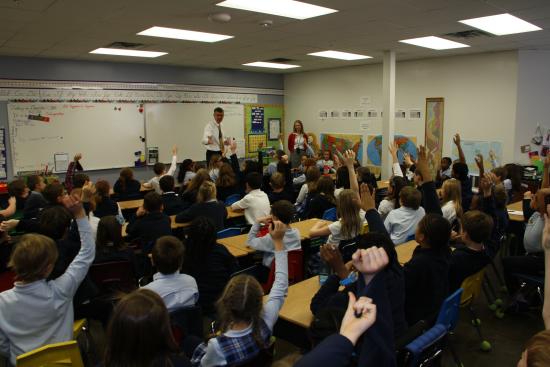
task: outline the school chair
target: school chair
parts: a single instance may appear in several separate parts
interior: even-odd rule
[[[439,364],[444,345],[444,339],[447,335],[448,331],[444,324],[435,324],[432,328],[425,332],[405,347],[406,354],[403,366],[410,367],[439,366]]]
[[[224,238],[236,236],[241,234],[241,228],[234,227],[230,227],[217,232],[217,239],[222,239]]]
[[[467,308],[470,314],[472,327],[473,325],[481,341],[480,345],[480,349],[485,352],[491,351],[492,346],[488,341],[483,339],[483,336],[481,330],[481,322],[474,310],[473,305],[474,300],[480,295],[485,272],[485,268],[480,271],[470,276],[464,280],[461,286],[463,290],[460,302],[460,306],[463,308]]]
[[[332,221],[336,221],[337,219],[337,212],[336,207],[328,209],[323,213],[322,219],[325,220]]]
[[[464,289],[460,288],[444,300],[441,307],[435,325],[439,324],[444,325],[447,329],[449,337],[451,336],[458,322],[461,299]],[[450,337],[446,338],[446,343],[449,347],[454,360],[457,366],[461,366],[462,365],[458,356],[451,342]]]
[[[327,241],[327,237],[323,236],[324,237],[314,237],[307,241],[308,246],[304,246],[304,241],[302,241],[302,248],[304,252],[305,265],[306,269],[307,277],[311,277],[320,273],[323,263],[320,257],[320,246],[324,245]]]
[[[99,287],[102,294],[106,294],[119,291],[128,292],[137,288],[137,281],[134,274],[134,270],[130,261],[114,261],[92,265],[89,270],[90,279]]]
[[[183,341],[187,335],[192,335],[202,339],[204,336],[203,329],[202,310],[199,304],[194,306],[186,307],[182,307],[172,311],[169,313],[172,332],[177,343],[181,347],[183,347]]]
[[[234,203],[240,200],[241,199],[241,195],[239,194],[233,194],[231,195],[230,195],[225,199],[224,204],[226,206],[230,206]]]
[[[77,342],[73,340],[73,341],[64,342],[46,345],[26,353],[17,356],[16,361],[16,367],[43,367],[55,365],[59,365],[77,367],[84,367],[84,366]]]
[[[300,248],[300,250],[293,250],[287,252],[288,262],[288,279],[289,285],[296,283],[304,279],[303,262],[303,252]],[[275,279],[275,261],[273,261],[271,265],[270,272],[266,283],[262,284],[263,289],[266,294],[270,291]]]

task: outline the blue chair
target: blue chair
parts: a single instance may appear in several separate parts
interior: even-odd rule
[[[337,219],[337,211],[335,206],[334,208],[328,209],[323,213],[322,219],[325,220],[332,221],[336,221]]]
[[[217,233],[217,239],[219,239],[236,236],[241,234],[241,229],[236,227],[230,227],[232,228],[227,228],[218,232]]]
[[[241,199],[241,195],[239,194],[232,194],[226,198],[224,202],[225,206],[229,206],[238,201]]]
[[[442,339],[449,333],[444,324],[437,324],[425,332],[406,346],[405,350],[407,354],[405,361],[404,366],[408,367],[425,366],[436,365],[442,353],[444,344]]]
[[[450,331],[454,330],[458,321],[459,316],[459,312],[463,290],[464,289],[460,288],[445,299],[442,305],[437,319],[436,324],[442,324]]]

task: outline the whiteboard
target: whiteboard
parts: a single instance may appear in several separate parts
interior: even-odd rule
[[[238,154],[241,158],[244,153],[244,106],[239,104],[207,103],[176,103],[172,104],[145,104],[145,119],[147,147],[159,147],[159,161],[164,162],[171,162],[171,149],[175,144],[178,148],[178,161],[188,158],[199,161],[205,160],[206,149],[202,142],[203,131],[206,124],[213,119],[213,112],[216,107],[224,108],[224,119],[222,123],[225,137],[231,137],[236,139],[239,150]]]
[[[42,169],[48,164],[49,170],[54,168],[54,153],[67,153],[71,157],[78,153],[83,153],[82,164],[86,170],[134,166],[135,152],[144,150],[144,144],[139,137],[144,135],[144,116],[139,110],[140,105],[132,103],[9,103],[8,108],[11,148],[14,173]],[[33,120],[30,116],[48,117],[49,121]]]

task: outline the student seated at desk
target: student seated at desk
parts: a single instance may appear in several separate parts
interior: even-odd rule
[[[305,183],[301,186],[300,190],[296,199],[295,205],[300,208],[303,213],[308,203],[308,200],[315,194],[317,185],[321,175],[320,171],[315,167],[308,167],[305,174]]]
[[[139,289],[125,296],[117,303],[107,331],[107,342],[102,367],[116,366],[191,367],[189,359],[180,353],[172,332],[168,310],[161,299],[155,292],[145,289]]]
[[[128,248],[122,237],[122,225],[116,216],[105,216],[100,219],[97,230],[96,247],[96,255],[93,263],[102,263],[116,261],[128,261],[134,265],[135,263],[135,258],[133,250]]]
[[[268,195],[270,203],[273,204],[279,201],[284,200],[292,202],[294,196],[292,192],[289,192],[288,187],[286,184],[284,174],[280,173],[281,172],[276,172],[271,176],[270,181],[271,191]]]
[[[46,280],[50,275],[56,262],[58,254],[54,241],[46,236],[35,234],[29,234],[22,237],[11,255],[10,266],[16,274],[18,280],[12,289],[0,293],[0,307],[2,314],[0,321],[0,333],[2,337],[1,353],[9,358],[12,365],[16,365],[16,356],[48,344],[68,341],[73,338],[73,297],[93,261],[95,253],[95,246],[85,212],[78,199],[66,196],[62,199],[65,206],[76,219],[81,240],[79,252],[63,273],[55,280]]]
[[[208,170],[210,177],[210,179],[214,182],[216,181],[219,175],[219,170],[222,164],[223,164],[222,157],[218,154],[213,154],[210,159],[208,163]]]
[[[182,242],[174,236],[162,236],[156,242],[153,248],[151,261],[158,271],[153,277],[153,281],[142,288],[151,290],[158,294],[163,300],[168,310],[171,311],[184,307],[192,306],[196,304],[199,297],[197,284],[194,278],[186,274],[181,274],[180,270],[183,264],[185,248]]]
[[[420,206],[422,198],[422,194],[416,189],[409,186],[402,188],[399,195],[400,207],[391,211],[385,219],[384,224],[393,242],[397,245],[401,244],[407,241],[410,236],[414,235],[418,223],[425,216],[425,210]]]
[[[316,168],[316,163],[315,159],[309,158],[305,157],[307,158],[303,161],[303,163],[297,171],[298,175],[294,177],[292,181],[293,185],[298,186],[296,187],[303,185],[306,181],[306,173],[308,170],[308,168],[312,167],[319,171],[317,167]]]
[[[387,216],[392,210],[400,208],[400,201],[399,196],[402,188],[407,187],[408,183],[406,179],[400,176],[392,176],[389,180],[387,191],[387,195],[380,203],[378,207],[378,211],[382,219],[385,220]]]
[[[94,199],[95,207],[93,211],[94,217],[101,218],[105,216],[118,216],[122,217],[122,213],[118,203],[110,198],[110,186],[108,182],[104,180],[98,180],[95,185],[95,190]]]
[[[159,237],[172,234],[171,229],[171,221],[170,217],[162,213],[162,208],[163,208],[161,196],[155,192],[151,192],[145,195],[142,207],[138,208],[135,216],[130,220],[126,229],[128,240],[138,239],[145,248],[148,253],[155,242]]]
[[[148,188],[154,189],[156,193],[160,195],[162,192],[160,188],[159,181],[164,175],[168,175],[173,176],[177,167],[177,149],[175,145],[172,149],[172,157],[171,164],[168,171],[163,163],[159,162],[155,163],[153,169],[156,176],[152,178],[147,182],[143,184],[143,187]]]
[[[215,314],[215,303],[222,293],[232,274],[238,270],[237,259],[222,245],[217,243],[217,235],[214,223],[209,219],[205,217],[196,217],[191,223],[185,243],[185,259],[183,263],[183,272],[193,277],[197,283],[200,296],[198,301],[204,314],[211,315]]]
[[[334,168],[334,162],[331,158],[331,151],[329,150],[323,150],[322,157],[322,159],[318,160],[316,165],[318,169],[324,173],[324,174],[335,173],[336,171]]]
[[[186,159],[180,164],[179,168],[178,177],[178,182],[182,187],[185,186],[192,180],[196,173],[195,172],[195,162],[190,159]]]
[[[300,232],[296,229],[289,226],[295,213],[295,209],[291,202],[284,200],[274,203],[271,207],[271,216],[257,218],[250,230],[248,234],[247,245],[256,250],[263,252],[263,262],[264,268],[259,276],[261,282],[266,281],[274,256],[274,247],[273,240],[269,234],[259,237],[257,237],[262,225],[271,226],[274,221],[279,221],[284,224],[285,232],[283,240],[285,250],[289,251],[301,249]]]
[[[450,157],[443,157],[440,162],[440,166],[438,170],[437,169],[436,177],[435,181],[436,187],[440,188],[446,180],[452,178],[452,171],[451,167],[452,165],[452,161]]]
[[[222,230],[224,228],[224,224],[227,217],[227,210],[223,202],[218,201],[216,198],[216,186],[211,181],[205,181],[200,187],[197,196],[197,202],[187,209],[176,215],[175,219],[177,223],[183,223],[190,222],[195,218],[202,216],[209,218],[214,224],[217,232]]]
[[[244,210],[244,213],[247,223],[253,224],[260,218],[268,216],[270,212],[270,205],[268,195],[260,189],[262,182],[262,174],[253,171],[246,176],[246,190],[247,194],[240,200],[232,204],[231,207],[234,210]]]
[[[135,199],[141,197],[141,183],[134,179],[133,169],[129,168],[125,168],[120,171],[119,177],[114,185],[113,190],[119,200]]]
[[[441,189],[441,193],[442,201],[441,199],[443,217],[446,218],[453,226],[461,216],[463,212],[461,202],[461,185],[459,181],[451,178],[444,181]]]
[[[476,210],[472,210],[465,213],[461,220],[462,225],[461,228],[460,239],[461,245],[455,246],[455,250],[451,253],[449,273],[449,292],[451,293],[460,288],[463,281],[468,277],[482,270],[491,260],[487,252],[485,243],[490,239],[493,226],[493,221],[490,216],[482,212]]]
[[[316,189],[314,193],[308,195],[307,203],[304,209],[304,217],[308,219],[313,218],[322,218],[325,211],[335,207],[336,205],[336,199],[334,196],[334,182],[330,176],[322,176],[317,182]]]
[[[90,179],[88,175],[83,173],[78,173],[74,175],[73,180],[73,185],[72,189],[80,189],[90,184]]]
[[[36,217],[41,208],[46,206],[47,202],[42,193],[46,186],[45,182],[43,177],[39,175],[33,175],[28,177],[27,182],[28,187],[31,191],[25,203],[23,211],[23,218],[29,218]]]
[[[77,153],[74,157],[73,161],[70,162],[66,172],[65,177],[64,186],[69,194],[72,190],[74,186],[73,179],[75,175],[75,171],[80,171],[80,172],[84,170],[80,162],[82,158],[82,154],[81,153]]]
[[[159,181],[159,185],[162,192],[161,196],[163,204],[163,211],[167,216],[175,215],[182,211],[185,207],[183,202],[180,198],[175,192],[175,182],[174,177],[169,175],[164,175]]]
[[[17,179],[12,181],[8,185],[8,192],[10,196],[16,199],[15,211],[21,211],[24,209],[26,201],[29,196],[30,191],[25,182],[21,179]],[[6,209],[3,216],[8,217],[14,214],[8,215],[4,214],[8,214]],[[8,210],[10,209],[8,206]]]
[[[184,190],[182,186],[182,190],[180,193],[180,198],[184,204],[184,208],[188,208],[197,201],[197,195],[200,187],[205,181],[210,181],[210,177],[206,169],[199,169],[196,174]]]
[[[232,195],[236,194],[240,194],[240,190],[236,176],[236,175],[232,167],[229,163],[224,163],[220,166],[218,177],[215,182],[216,186],[217,195],[217,199],[225,203],[226,198]]]
[[[221,334],[211,339],[206,343],[199,344],[194,351],[191,362],[193,366],[211,366],[238,365],[257,356],[261,349],[268,348],[275,323],[278,318],[279,312],[283,305],[288,288],[288,261],[283,240],[287,228],[282,222],[274,221],[274,228],[270,228],[270,235],[274,243],[276,270],[274,283],[269,294],[267,302],[263,303],[263,290],[256,279],[248,275],[237,275],[230,280],[217,303]]]

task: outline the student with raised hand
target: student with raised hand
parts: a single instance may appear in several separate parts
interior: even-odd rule
[[[82,154],[81,153],[77,153],[74,157],[73,161],[70,162],[65,176],[64,186],[68,193],[72,192],[73,186],[73,178],[75,174],[75,171],[83,171],[83,168],[80,162],[82,158]]]
[[[150,189],[154,189],[157,194],[162,194],[159,183],[160,179],[165,175],[173,176],[176,170],[177,166],[177,147],[173,145],[172,152],[172,156],[171,165],[167,171],[164,163],[159,162],[155,163],[153,169],[156,176],[152,178],[147,182],[143,184],[144,187]]]
[[[178,177],[178,183],[182,185],[182,186],[186,186],[191,180],[195,175],[195,162],[191,159],[186,159],[180,164],[179,168]]]
[[[99,218],[110,215],[122,217],[122,213],[118,203],[110,198],[110,187],[109,183],[105,180],[98,180],[95,185],[95,192],[94,199],[95,207],[93,211],[94,215]]]
[[[279,201],[284,200],[292,202],[294,198],[294,195],[289,189],[285,182],[285,175],[279,172],[275,172],[270,179],[271,192],[268,193],[269,200],[271,204],[273,204]]]
[[[123,168],[120,172],[119,177],[114,185],[113,190],[119,200],[123,200],[131,198],[139,198],[141,194],[140,190],[141,188],[141,183],[134,178],[134,174],[132,168]]]
[[[451,167],[452,165],[452,161],[450,157],[442,157],[441,159],[439,168],[436,173],[436,185],[437,187],[441,187],[444,182],[445,181],[451,178],[452,178],[452,171]]]
[[[405,186],[400,192],[399,200],[400,204],[400,207],[391,211],[384,220],[384,225],[392,240],[397,245],[399,245],[406,242],[410,237],[414,235],[417,225],[424,216],[425,214],[424,208],[420,206],[422,198],[421,192],[409,186]]]
[[[165,175],[160,179],[159,183],[162,193],[161,197],[163,204],[163,211],[167,216],[175,215],[182,211],[185,207],[183,202],[180,198],[175,192],[175,181],[173,176]]]
[[[153,291],[146,289],[139,289],[123,297],[117,304],[115,308],[107,330],[107,337],[106,348],[102,366],[109,367],[141,366],[160,367],[189,367],[190,363],[188,358],[181,354],[172,333],[168,311],[161,298]]]
[[[223,163],[220,168],[218,176],[215,182],[216,185],[217,199],[223,202],[230,196],[236,194],[240,194],[240,190],[237,178],[235,173],[230,163]]]
[[[23,210],[23,217],[29,219],[37,216],[38,212],[47,205],[47,201],[42,194],[46,186],[45,182],[43,177],[39,175],[33,175],[28,177],[27,182],[28,187],[31,191],[25,203]],[[6,217],[6,215],[0,211],[0,213]]]
[[[195,350],[191,361],[193,366],[207,367],[212,366],[237,365],[249,361],[258,355],[262,349],[268,348],[274,325],[278,318],[279,311],[283,305],[288,288],[288,261],[283,240],[286,230],[285,224],[275,221],[270,233],[275,249],[275,279],[267,300],[263,303],[263,291],[257,280],[249,275],[237,275],[230,280],[217,304],[221,334],[211,339],[206,343],[201,343]]]
[[[452,167],[452,177],[460,181],[461,185],[462,205],[464,213],[469,210],[473,197],[471,179],[470,181],[468,166],[466,162],[465,156],[461,144],[461,139],[459,134],[455,134],[453,141],[457,148],[459,156],[459,161],[454,163]]]
[[[542,234],[542,246],[544,250],[545,267],[544,282],[544,300],[542,312],[542,318],[546,329],[536,334],[527,341],[525,348],[517,365],[519,367],[546,366],[550,365],[550,277],[550,205],[547,205],[544,216],[545,220],[544,227]]]
[[[76,219],[81,240],[80,250],[67,269],[59,278],[50,281],[46,280],[52,271],[57,257],[57,249],[53,240],[43,235],[33,234],[23,235],[12,254],[9,265],[17,275],[14,288],[0,293],[0,353],[9,357],[11,365],[15,365],[17,356],[47,344],[68,341],[73,338],[73,297],[78,287],[86,275],[95,255],[95,246],[86,214],[78,197],[65,196],[62,200],[63,204]]]
[[[492,218],[494,224],[490,239],[488,242],[487,252],[492,259],[499,250],[502,240],[506,234],[509,222],[509,217],[506,205],[507,196],[503,185],[496,185],[497,179],[495,174],[491,173],[485,173],[485,175],[480,181],[480,188],[482,197],[480,206],[482,211],[487,214]]]

